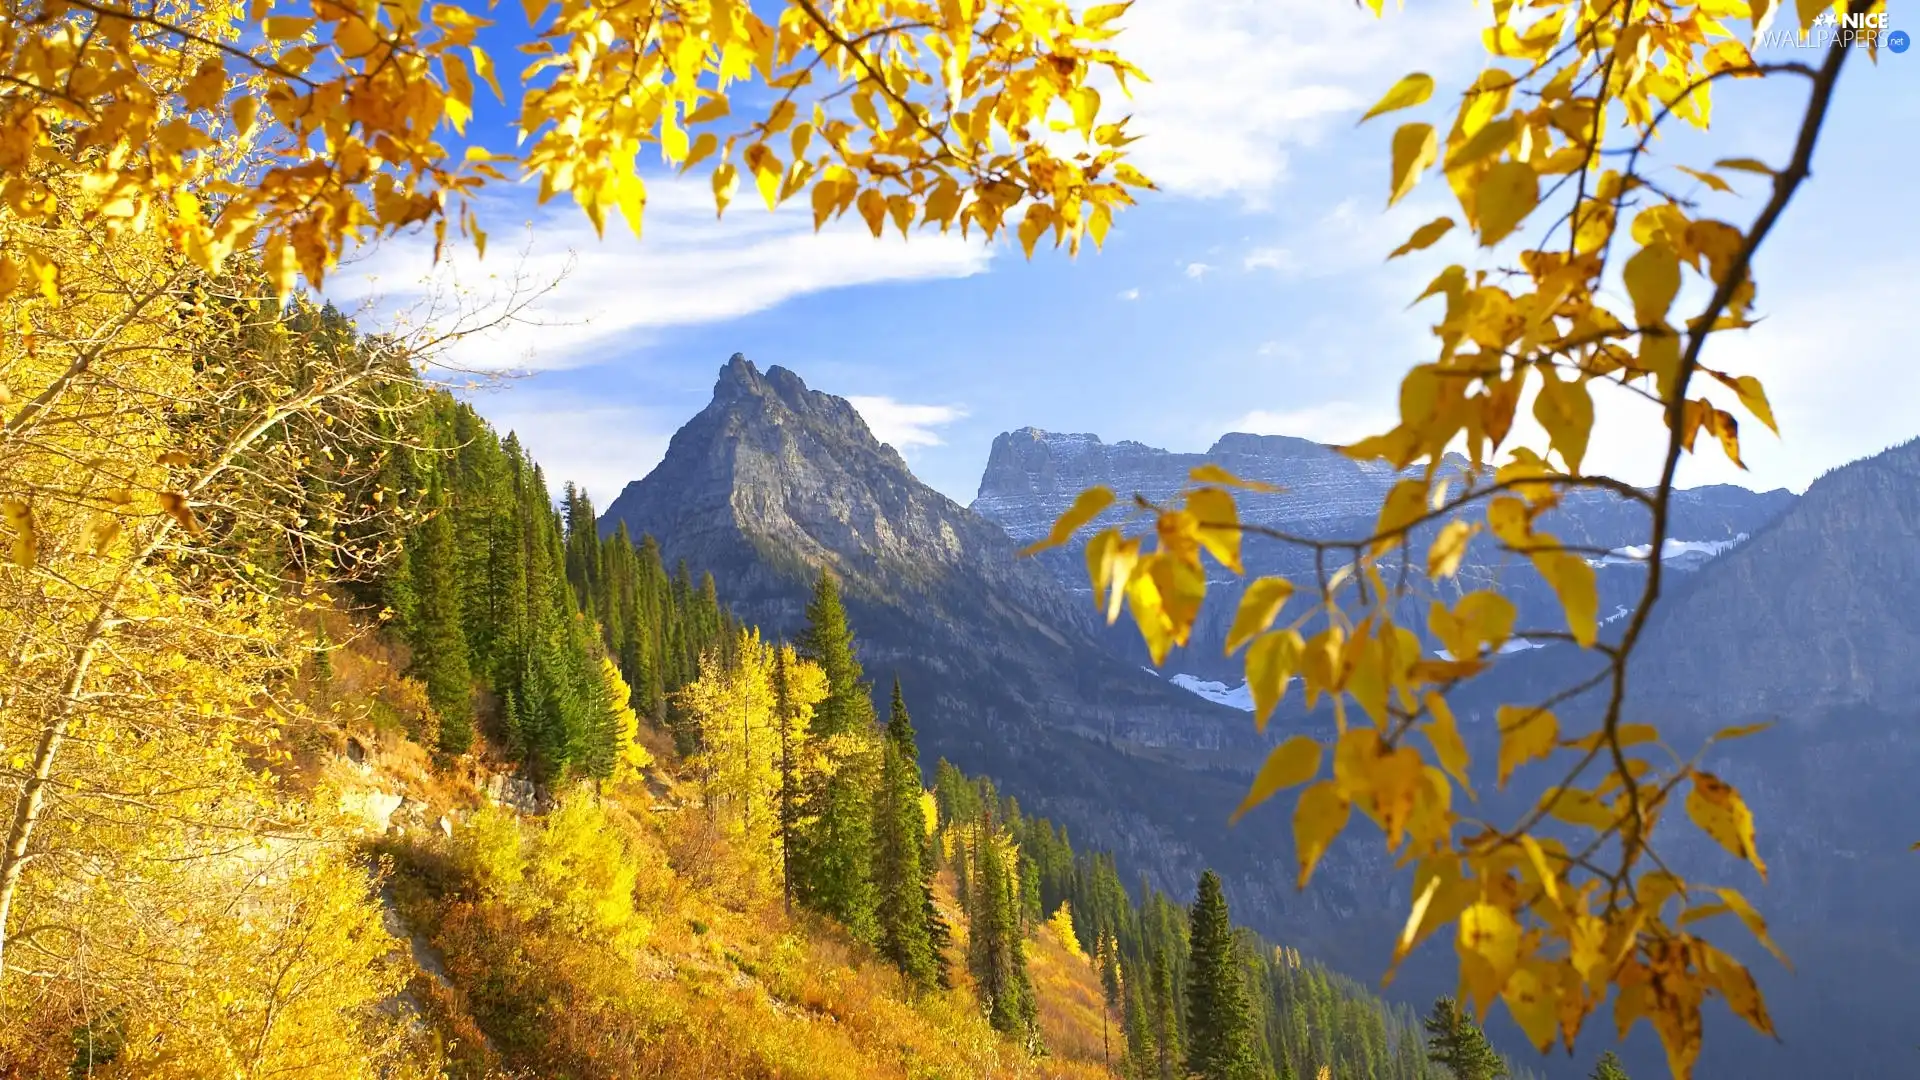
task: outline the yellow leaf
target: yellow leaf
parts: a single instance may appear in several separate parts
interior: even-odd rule
[[[1755,847],[1754,822],[1750,811],[1736,790],[1713,774],[1697,770],[1693,774],[1693,785],[1686,804],[1689,817],[1698,827],[1731,853],[1751,863],[1764,879],[1767,873],[1766,867]]]
[[[1596,795],[1583,789],[1568,788],[1550,791],[1545,798],[1552,800],[1547,809],[1549,814],[1559,820],[1597,830],[1611,829],[1617,820],[1617,815]]]
[[[1264,576],[1251,581],[1242,597],[1226,639],[1225,652],[1230,655],[1246,642],[1269,627],[1295,588],[1287,579],[1275,576]]]
[[[1038,240],[1054,222],[1054,214],[1050,206],[1044,203],[1036,202],[1029,205],[1018,228],[1018,238],[1026,256],[1031,259]]]
[[[1541,551],[1531,555],[1534,566],[1553,588],[1559,599],[1568,622],[1570,632],[1581,647],[1590,647],[1596,641],[1598,628],[1597,613],[1598,604],[1595,571],[1586,559],[1567,551]]]
[[[1449,172],[1465,169],[1504,152],[1512,143],[1516,135],[1518,128],[1513,118],[1509,117],[1488,124],[1477,131],[1468,139],[1448,154],[1444,166]]]
[[[1552,366],[1543,364],[1540,369],[1542,387],[1535,400],[1534,414],[1550,438],[1550,448],[1559,452],[1570,475],[1578,475],[1590,438],[1594,421],[1594,408],[1588,389],[1577,377],[1562,381]]]
[[[1713,173],[1695,169],[1682,165],[1677,167],[1683,172],[1705,184],[1711,189],[1723,193],[1734,193],[1734,189],[1725,181]]]
[[[1430,98],[1434,88],[1434,79],[1425,73],[1413,73],[1402,78],[1371,108],[1360,119],[1359,124],[1384,113],[1422,104]]]
[[[1248,650],[1245,666],[1247,681],[1254,700],[1256,728],[1262,732],[1272,712],[1284,695],[1285,689],[1295,670],[1299,667],[1305,646],[1301,635],[1297,630],[1288,629],[1268,633],[1256,639]]]
[[[1310,880],[1313,870],[1333,839],[1343,830],[1350,816],[1350,804],[1332,781],[1321,781],[1305,789],[1297,800],[1293,822],[1296,854],[1300,868],[1297,883],[1297,888],[1304,889]]]
[[[1743,157],[1718,160],[1715,164],[1716,168],[1744,171],[1770,177],[1774,175],[1774,170],[1762,162],[1752,158]]]
[[[1501,994],[1519,961],[1520,949],[1520,927],[1508,911],[1494,904],[1483,901],[1471,905],[1462,912],[1459,920],[1456,947],[1461,960],[1461,975],[1482,1010]]]
[[[1475,188],[1475,207],[1479,221],[1480,242],[1483,247],[1492,247],[1511,233],[1538,203],[1538,176],[1530,165],[1515,161],[1506,161],[1493,164]]]
[[[1455,223],[1451,217],[1442,216],[1418,228],[1407,241],[1388,255],[1388,260],[1430,247],[1454,227]]]
[[[1295,735],[1271,752],[1256,777],[1248,793],[1230,817],[1230,823],[1236,823],[1246,812],[1270,798],[1280,790],[1306,783],[1319,771],[1323,749],[1317,741],[1302,735]]]
[[[707,123],[726,117],[730,111],[730,100],[723,94],[715,94],[686,115],[685,122],[689,126]]]
[[[724,162],[715,168],[711,180],[716,206],[716,217],[720,217],[730,202],[737,187],[736,167],[731,162]]]
[[[1774,1028],[1758,986],[1750,972],[1736,960],[1702,941],[1699,954],[1705,971],[1732,1011],[1762,1034],[1774,1035]]]
[[[30,505],[18,499],[0,500],[0,518],[14,534],[11,552],[13,563],[23,567],[31,567],[36,563],[39,549],[39,539]]]
[[[1558,722],[1553,712],[1545,709],[1502,705],[1497,712],[1497,721],[1500,732],[1499,770],[1498,783],[1503,788],[1515,768],[1530,761],[1546,758],[1554,749],[1558,738]]]
[[[169,491],[162,491],[157,495],[162,510],[190,535],[200,535],[201,526],[184,493]]]
[[[1077,125],[1084,134],[1090,135],[1099,112],[1100,104],[1100,95],[1094,88],[1086,86],[1076,87],[1067,97]]]
[[[1087,543],[1086,556],[1096,607],[1104,606],[1109,626],[1116,621],[1123,601],[1126,585],[1138,560],[1140,541],[1124,539],[1118,528],[1109,528],[1098,533]]]
[[[1428,551],[1427,568],[1430,579],[1437,580],[1454,576],[1469,546],[1472,537],[1478,530],[1478,526],[1462,520],[1454,520],[1444,525]]]
[[[1741,738],[1762,732],[1774,726],[1772,722],[1760,722],[1751,724],[1732,726],[1717,731],[1711,737],[1712,741],[1725,741]]]
[[[1628,260],[1623,273],[1624,283],[1634,306],[1636,325],[1643,327],[1656,326],[1663,322],[1680,286],[1679,259],[1673,248],[1665,243],[1654,243],[1644,247]]]
[[[1408,529],[1426,514],[1428,486],[1425,480],[1417,478],[1405,478],[1397,481],[1382,503],[1382,507],[1374,532],[1372,551],[1376,556],[1401,544]]]
[[[1235,500],[1228,493],[1216,488],[1198,488],[1189,492],[1185,499],[1185,508],[1196,520],[1196,538],[1201,546],[1225,567],[1237,574],[1244,573],[1240,557],[1241,533]]]
[[[1715,888],[1715,892],[1727,906],[1742,922],[1750,933],[1783,965],[1791,969],[1792,965],[1788,959],[1770,938],[1765,920],[1743,895],[1733,888]]]
[[[1410,191],[1417,181],[1419,173],[1435,161],[1438,145],[1435,130],[1429,123],[1407,124],[1398,129],[1392,139],[1392,164],[1389,207]]]
[[[1080,492],[1068,509],[1054,523],[1047,537],[1021,550],[1019,555],[1028,556],[1064,544],[1082,527],[1094,519],[1115,501],[1114,493],[1106,486],[1095,486]]]
[[[263,20],[263,31],[268,38],[274,40],[289,40],[305,34],[314,24],[315,20],[311,18],[284,16],[272,16]]]
[[[1210,462],[1195,467],[1190,471],[1189,478],[1195,483],[1224,485],[1264,493],[1277,493],[1281,491],[1279,487],[1262,481],[1244,480],[1220,466]]]
[[[1558,874],[1548,861],[1548,855],[1537,839],[1529,833],[1522,833],[1519,838],[1521,846],[1547,898],[1557,906],[1560,902]]]
[[[252,96],[242,94],[234,100],[232,108],[232,120],[236,134],[244,136],[252,129],[258,110],[259,102]]]
[[[1468,778],[1469,754],[1459,733],[1451,708],[1439,694],[1430,691],[1424,698],[1430,719],[1419,728],[1433,747],[1438,761],[1449,776],[1471,795],[1472,791]]]
[[[470,47],[474,70],[488,85],[493,92],[497,101],[504,103],[505,99],[497,78],[490,55],[478,45]]]
[[[758,188],[770,210],[775,209],[780,201],[781,183],[783,176],[783,168],[779,157],[763,143],[755,143],[748,146],[743,157],[744,164],[754,176]]]
[[[1763,387],[1758,379],[1749,375],[1734,377],[1715,372],[1716,379],[1733,389],[1744,407],[1778,436],[1779,431]]]

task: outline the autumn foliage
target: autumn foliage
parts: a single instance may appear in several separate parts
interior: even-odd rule
[[[1760,1032],[1773,1027],[1752,975],[1694,928],[1700,921],[1730,915],[1771,950],[1764,919],[1735,888],[1686,882],[1656,854],[1654,827],[1671,808],[1764,877],[1753,817],[1736,789],[1696,764],[1701,747],[1674,747],[1626,707],[1628,660],[1664,585],[1660,559],[1648,560],[1642,593],[1617,635],[1601,635],[1591,554],[1537,524],[1571,492],[1602,493],[1645,510],[1650,552],[1663,551],[1680,460],[1706,446],[1740,464],[1739,411],[1772,429],[1774,414],[1758,379],[1715,366],[1710,341],[1753,327],[1758,316],[1751,261],[1806,175],[1839,70],[1853,50],[1835,43],[1814,65],[1756,62],[1745,43],[1778,13],[1771,3],[1713,0],[1696,4],[1495,4],[1484,37],[1491,64],[1444,106],[1443,127],[1413,120],[1392,133],[1388,205],[1437,172],[1460,208],[1421,227],[1387,259],[1432,246],[1463,223],[1481,252],[1475,265],[1449,265],[1414,301],[1434,309],[1435,357],[1405,374],[1396,425],[1345,450],[1401,470],[1370,535],[1329,542],[1242,523],[1233,492],[1263,488],[1204,465],[1176,505],[1135,504],[1137,521],[1098,529],[1085,545],[1095,599],[1111,623],[1126,608],[1156,662],[1187,640],[1206,598],[1208,561],[1239,575],[1242,537],[1252,533],[1311,549],[1321,570],[1313,581],[1251,580],[1234,615],[1227,650],[1242,650],[1261,728],[1296,679],[1309,707],[1329,701],[1339,730],[1331,746],[1297,734],[1272,750],[1240,811],[1299,786],[1292,819],[1301,888],[1356,808],[1380,828],[1389,851],[1414,870],[1412,899],[1394,963],[1430,936],[1452,928],[1464,998],[1482,1011],[1499,1000],[1539,1048],[1572,1041],[1610,996],[1618,1032],[1650,1021],[1677,1076],[1689,1076],[1700,1047],[1703,1001],[1716,996]],[[1549,697],[1499,707],[1498,786],[1538,762],[1551,769],[1543,797],[1511,821],[1482,820],[1472,810],[1468,753],[1448,695],[1491,669],[1516,630],[1514,606],[1493,589],[1440,595],[1474,546],[1527,565],[1558,593],[1566,625],[1526,633],[1599,654],[1599,674]],[[1691,164],[1667,160],[1659,137],[1677,124],[1707,129],[1714,94],[1738,79],[1802,79],[1809,95],[1785,161],[1772,165],[1744,156]],[[1616,424],[1643,408],[1664,424],[1661,476],[1650,490],[1584,470],[1603,400],[1618,402]],[[1761,208],[1746,225],[1709,218],[1680,182],[1726,193],[1739,176],[1763,181]],[[1064,543],[1117,501],[1111,490],[1085,491],[1035,550]],[[1428,106],[1436,88],[1429,75],[1404,77],[1362,119]],[[1591,690],[1602,702],[1590,726],[1565,727],[1555,707]],[[1796,10],[1803,31],[1829,6],[1814,0]],[[1515,421],[1527,398],[1540,436],[1528,437]]]

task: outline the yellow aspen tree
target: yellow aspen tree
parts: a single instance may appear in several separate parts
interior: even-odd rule
[[[793,655],[789,646],[775,646],[762,640],[757,629],[741,630],[729,664],[714,651],[702,656],[699,678],[679,690],[676,701],[696,721],[700,747],[688,763],[699,777],[708,815],[720,826],[742,869],[749,896],[766,897],[779,892],[782,860],[783,740],[775,687],[777,650],[784,650],[788,682],[788,752],[799,749],[793,767],[802,773],[794,781],[804,786],[825,760],[804,728],[815,705],[825,697],[826,681],[818,666]]]

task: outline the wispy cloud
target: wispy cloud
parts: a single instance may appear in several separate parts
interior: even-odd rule
[[[1124,51],[1153,81],[1132,87],[1132,132],[1145,137],[1131,148],[1138,165],[1166,191],[1189,196],[1232,196],[1258,204],[1286,175],[1290,148],[1313,144],[1333,121],[1358,112],[1403,74],[1407,56],[1420,55],[1431,71],[1457,49],[1477,42],[1478,24],[1449,12],[1403,12],[1378,20],[1354,5],[1311,0],[1160,0],[1131,8],[1122,23]]]
[[[896,234],[876,241],[857,220],[833,223],[817,235],[805,210],[789,207],[771,215],[744,200],[717,222],[706,185],[663,179],[651,184],[643,241],[613,222],[602,240],[572,206],[535,210],[525,230],[496,229],[484,262],[467,246],[448,243],[448,256],[435,267],[429,239],[409,237],[388,241],[335,274],[326,293],[342,305],[367,304],[387,319],[457,288],[464,310],[498,311],[517,287],[561,283],[528,308],[526,320],[463,339],[451,350],[450,362],[477,370],[554,369],[589,365],[664,329],[718,323],[768,309],[793,298],[846,286],[972,276],[987,270],[993,249],[981,240],[929,233],[903,242]],[[497,206],[496,221],[514,209]]]
[[[944,445],[937,429],[967,416],[967,410],[960,405],[904,403],[887,396],[850,396],[848,400],[861,415],[877,439],[903,452],[910,448]]]
[[[603,511],[630,481],[641,479],[659,462],[678,423],[684,420],[650,408],[605,403],[573,392],[555,392],[542,388],[538,377],[508,384],[496,390],[463,393],[502,434],[512,430],[544,469],[554,494],[569,480],[585,489]]]
[[[1136,287],[1124,290],[1118,294],[1118,298],[1124,301],[1137,301],[1141,294],[1141,290]]]
[[[1185,276],[1191,279],[1200,279],[1213,270],[1212,266],[1203,262],[1189,262],[1184,267]]]
[[[1392,428],[1396,418],[1384,409],[1347,401],[1333,401],[1291,410],[1251,410],[1233,421],[1228,430],[1267,435],[1285,435],[1330,444],[1343,444]]]

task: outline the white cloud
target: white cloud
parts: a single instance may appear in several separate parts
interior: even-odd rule
[[[849,396],[848,400],[861,415],[878,440],[902,451],[915,447],[944,445],[936,429],[965,417],[968,413],[963,406],[951,405],[903,403],[887,396]]]
[[[577,208],[562,206],[536,211],[525,232],[495,226],[486,261],[477,260],[469,245],[451,243],[439,269],[432,264],[430,239],[408,237],[385,242],[334,274],[326,294],[343,306],[369,302],[388,320],[439,301],[443,309],[449,286],[464,290],[467,307],[496,313],[508,301],[517,280],[534,287],[560,282],[527,310],[528,320],[464,338],[449,352],[449,363],[480,370],[555,369],[594,363],[616,342],[624,346],[664,328],[721,322],[767,309],[798,296],[851,285],[966,277],[986,271],[993,250],[981,240],[932,233],[875,240],[857,220],[838,221],[815,235],[809,213],[791,206],[771,215],[742,199],[725,219],[716,222],[707,186],[675,179],[655,181],[650,188],[643,240],[637,241],[621,222],[610,221],[605,239],[598,238]],[[496,206],[495,221],[514,210]],[[433,314],[402,316],[425,322]]]
[[[1360,5],[1313,0],[1158,0],[1132,7],[1121,24],[1120,50],[1152,80],[1132,87],[1130,132],[1145,137],[1131,148],[1136,163],[1167,192],[1191,196],[1234,196],[1257,204],[1286,174],[1289,147],[1313,144],[1330,123],[1357,113],[1405,73],[1413,55],[1438,76],[1455,49],[1477,42],[1480,24],[1453,11],[1399,12],[1377,20]]]
[[[1298,270],[1298,263],[1290,250],[1280,247],[1261,247],[1251,250],[1243,259],[1243,269],[1249,271],[1264,269],[1286,272]]]
[[[1390,429],[1398,418],[1384,408],[1344,401],[1331,401],[1291,410],[1254,410],[1244,414],[1230,424],[1227,430],[1254,434],[1291,436],[1329,444],[1343,444]]]
[[[1187,277],[1193,279],[1200,279],[1213,270],[1212,266],[1203,262],[1189,262],[1184,267],[1184,272]]]
[[[1124,301],[1135,301],[1139,299],[1141,292],[1139,288],[1135,287],[1123,291],[1118,294],[1118,298]]]
[[[569,392],[549,392],[540,388],[537,379],[511,382],[496,389],[462,393],[503,436],[512,430],[544,470],[552,493],[557,497],[563,483],[571,481],[592,495],[596,508],[603,511],[628,483],[646,475],[664,455],[672,433],[684,417],[675,418],[648,408],[607,404]]]

